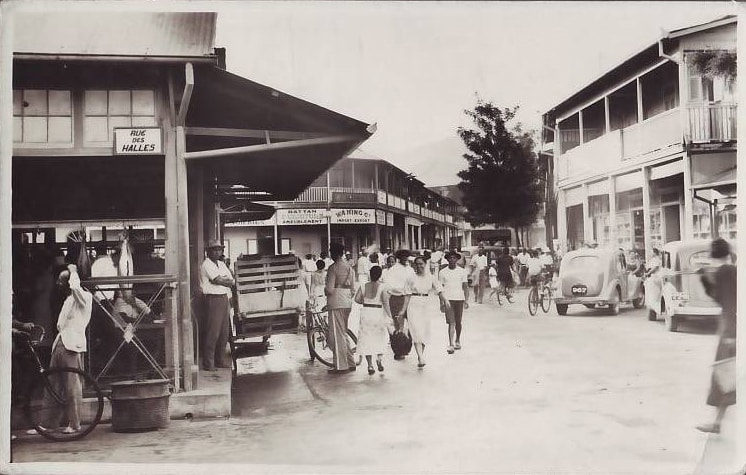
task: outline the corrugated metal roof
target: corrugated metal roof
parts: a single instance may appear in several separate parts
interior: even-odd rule
[[[89,55],[161,56],[179,57],[195,57],[213,54],[217,14],[213,12],[133,12],[129,11],[79,12],[18,12],[14,18],[14,53]]]

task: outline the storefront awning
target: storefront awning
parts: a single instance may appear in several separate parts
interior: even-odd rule
[[[737,181],[737,169],[735,165],[714,175],[709,177],[706,177],[692,185],[692,189],[697,190],[708,189],[729,188],[734,187]]]
[[[265,220],[271,218],[276,211],[274,207],[268,205],[252,202],[220,197],[220,206],[221,210],[220,214],[223,224],[242,222]]]
[[[242,185],[257,200],[286,200],[294,198],[322,173],[357,147],[372,134],[371,127],[367,124],[211,66],[195,66],[193,90],[186,119],[186,158],[188,163],[200,162],[215,177],[218,186]]]

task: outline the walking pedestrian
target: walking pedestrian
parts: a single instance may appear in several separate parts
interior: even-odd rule
[[[362,285],[370,281],[370,263],[366,249],[362,249],[356,263],[357,276],[359,284]]]
[[[214,239],[210,239],[206,248],[207,255],[200,268],[200,283],[202,292],[205,298],[205,306],[206,318],[205,333],[203,337],[203,366],[206,371],[216,371],[216,368],[230,368],[231,364],[224,361],[225,348],[228,342],[229,316],[230,309],[229,304],[232,293],[231,288],[235,285],[235,281],[229,269],[220,258],[223,251],[222,243]]]
[[[347,341],[347,332],[349,317],[352,305],[353,290],[355,285],[354,273],[352,268],[344,258],[344,246],[338,243],[331,243],[330,252],[333,263],[328,270],[326,277],[325,293],[327,297],[327,305],[329,317],[329,326],[330,330],[329,341],[333,354],[333,369],[327,370],[331,374],[338,374],[355,370],[356,368],[352,353]]]
[[[389,301],[390,309],[394,324],[393,333],[404,330],[403,329],[414,281],[415,274],[412,268],[409,264],[410,251],[405,249],[401,249],[396,251],[394,255],[397,261],[393,266],[388,269],[385,275],[385,282],[387,290],[389,294]],[[394,347],[394,359],[399,360],[404,359],[405,354],[398,353]]]
[[[527,285],[527,271],[528,269],[527,264],[529,257],[530,257],[525,248],[521,248],[521,252],[517,255],[518,267],[518,272],[520,283],[520,285],[525,286]]]
[[[478,249],[477,254],[472,257],[470,262],[470,266],[472,270],[475,302],[479,304],[483,304],[483,296],[487,281],[487,272],[488,260],[483,246],[479,246]]]
[[[436,294],[440,302],[440,308],[447,308],[449,302],[444,298],[442,285],[429,271],[427,261],[424,257],[420,256],[414,259],[415,279],[414,277],[412,292],[407,311],[407,318],[414,348],[418,358],[418,367],[423,368],[426,364],[424,356],[425,346],[429,343],[431,320],[434,314],[438,313],[438,308],[431,296]]]
[[[391,318],[388,296],[384,285],[379,282],[382,273],[381,266],[375,266],[370,269],[370,282],[360,285],[353,300],[362,306],[360,318],[360,325],[357,350],[358,354],[366,357],[369,375],[375,374],[375,370],[372,363],[372,354],[376,355],[376,364],[379,372],[385,371],[382,362],[383,353],[387,344],[387,320]]]
[[[453,354],[454,350],[461,349],[461,338],[463,310],[468,308],[468,274],[465,268],[457,266],[457,262],[461,259],[461,255],[454,251],[450,251],[445,256],[448,262],[448,266],[440,271],[439,280],[443,288],[443,292],[444,298],[448,301],[448,305],[441,309],[445,314],[448,327],[448,332],[449,344],[447,350],[448,354]]]
[[[488,283],[490,288],[490,292],[488,296],[488,300],[493,299],[497,299],[498,286],[497,271],[497,262],[492,262],[488,268]]]
[[[721,308],[718,330],[719,339],[715,357],[715,361],[722,364],[727,359],[736,357],[737,315],[737,269],[731,260],[730,245],[723,238],[717,238],[711,244],[710,255],[712,259],[712,268],[706,271],[699,269],[700,278],[707,294],[717,301]],[[700,431],[712,433],[719,433],[722,420],[728,406],[736,404],[736,391],[734,383],[732,390],[722,388],[720,380],[713,370],[707,404],[716,407],[716,414],[714,422],[697,426]],[[735,369],[735,360],[731,360],[732,364],[727,365],[733,371],[727,371],[724,376],[734,382],[736,378]]]
[[[326,274],[325,264],[324,260],[318,259],[315,265],[316,269],[311,276],[311,291],[309,295],[309,301],[311,305],[311,309],[315,312],[320,312],[326,306],[327,302],[324,291]]]

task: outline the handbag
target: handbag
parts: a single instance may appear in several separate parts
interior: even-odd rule
[[[717,385],[721,392],[725,394],[735,392],[736,388],[736,357],[731,357],[716,361],[713,365],[713,377],[716,385]]]

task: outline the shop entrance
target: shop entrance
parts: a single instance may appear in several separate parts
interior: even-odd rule
[[[665,238],[666,242],[677,241],[681,239],[681,224],[680,209],[679,205],[668,205],[663,207],[665,228]]]
[[[567,224],[567,230],[568,248],[571,250],[579,248],[582,244],[584,239],[584,230],[583,207],[582,203],[577,205],[571,206],[566,208]]]

